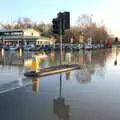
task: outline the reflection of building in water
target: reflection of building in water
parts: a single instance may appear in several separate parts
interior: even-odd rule
[[[36,93],[39,91],[39,87],[40,81],[35,78],[35,79],[32,80],[32,86],[33,92],[37,92]]]
[[[65,100],[62,96],[62,92],[61,94],[62,88],[62,75],[60,72],[60,86],[59,93],[59,97],[52,102],[54,102],[53,106],[54,104],[53,109],[54,112],[60,119],[65,120],[69,120],[69,105],[67,105],[65,104]]]

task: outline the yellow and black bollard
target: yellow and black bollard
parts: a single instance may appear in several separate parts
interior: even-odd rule
[[[34,69],[36,73],[40,72],[39,67],[39,60],[38,56],[33,56],[32,59],[32,69]]]

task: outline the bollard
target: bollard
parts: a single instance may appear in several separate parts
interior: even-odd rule
[[[33,69],[37,72],[39,72],[39,58],[37,56],[33,56],[32,59],[32,69]]]
[[[2,53],[2,56],[4,56],[4,48],[2,48],[2,52],[1,50]]]
[[[36,67],[36,58],[34,57],[32,57],[32,69],[34,69],[35,71]]]
[[[36,55],[36,72],[40,72],[39,67],[39,59]]]

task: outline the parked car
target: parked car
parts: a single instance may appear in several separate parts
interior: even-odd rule
[[[45,45],[44,48],[45,51],[51,51],[51,49],[50,45]]]
[[[85,47],[86,50],[91,50],[92,49],[92,45],[86,44]]]
[[[84,47],[80,44],[74,44],[73,46],[73,50],[77,51],[83,48]]]
[[[72,49],[72,47],[70,46],[65,46],[65,51],[71,51]]]
[[[33,46],[30,50],[31,51],[38,51],[42,50],[42,46],[38,45]]]

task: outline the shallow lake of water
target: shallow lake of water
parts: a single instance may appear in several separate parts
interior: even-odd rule
[[[24,58],[19,56],[18,53],[5,53],[5,56],[0,56],[0,116],[0,120],[120,120],[120,76],[120,61],[119,48],[117,54],[117,58],[118,62],[117,66],[113,65],[116,58],[116,53],[115,49],[104,49],[106,50],[101,50],[87,51],[83,53],[82,51],[78,52],[63,52],[63,59],[62,64],[69,64],[73,63],[83,65],[82,69],[53,75],[39,78],[25,78],[23,73],[31,69],[30,62],[31,64],[31,53],[25,53]],[[58,52],[47,53],[47,57],[41,59],[40,63],[40,67],[46,67],[60,64],[60,56]]]

